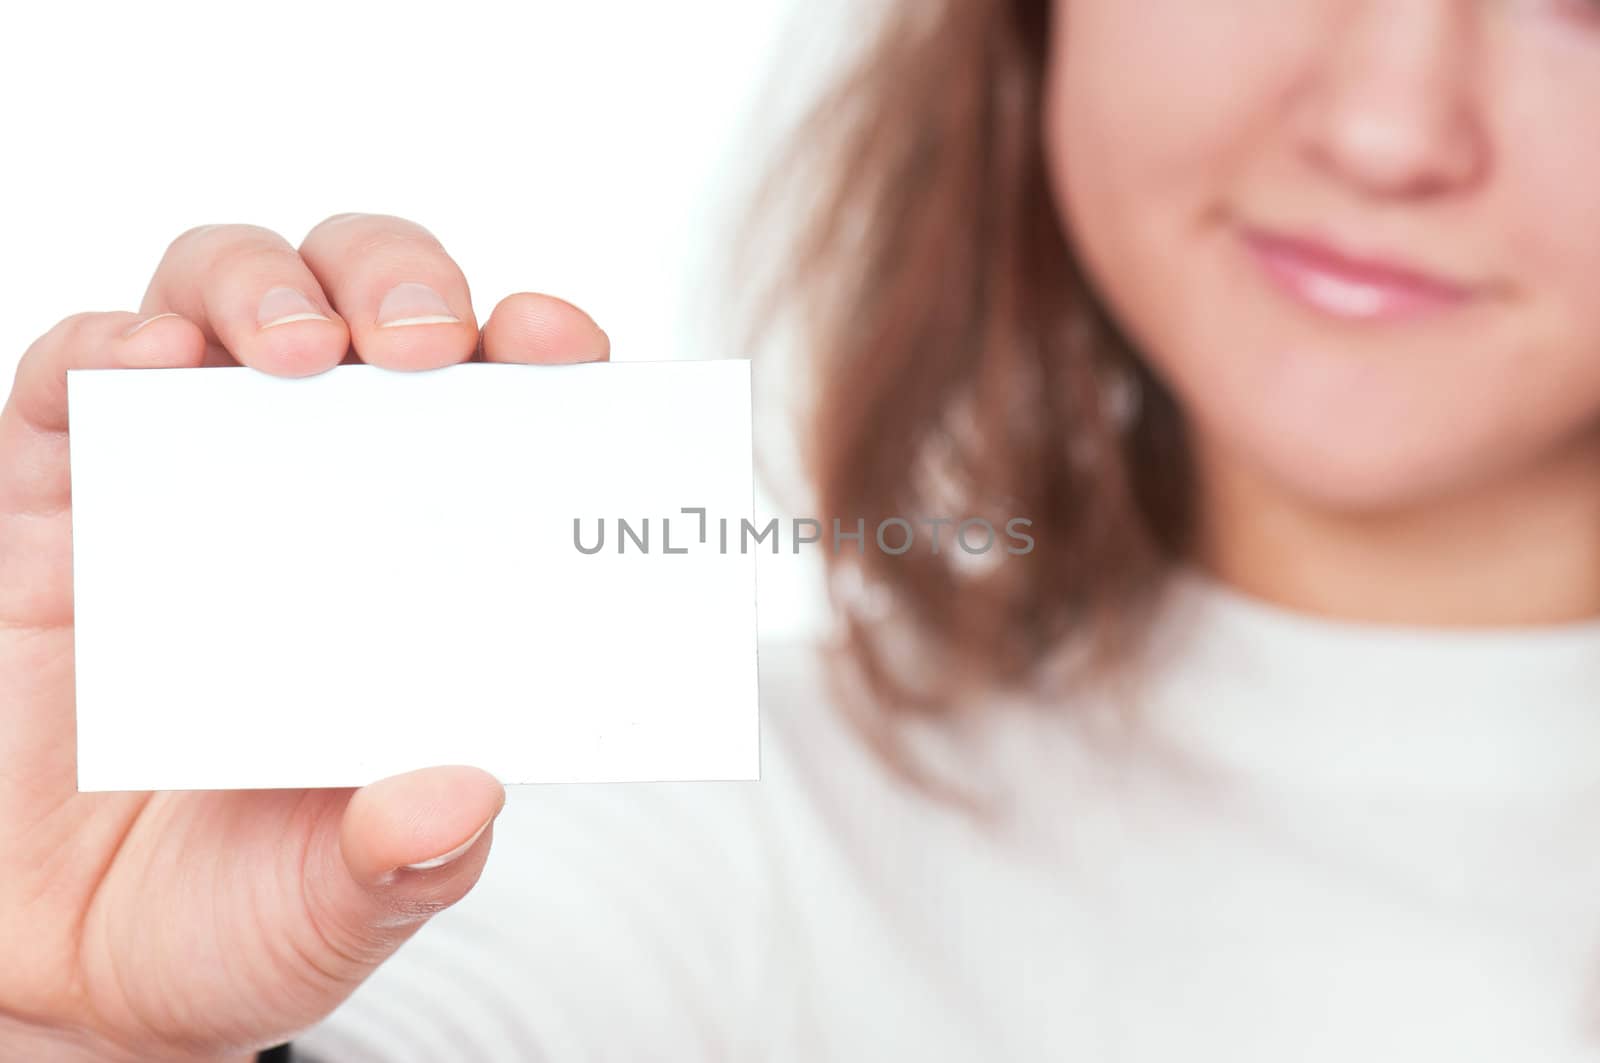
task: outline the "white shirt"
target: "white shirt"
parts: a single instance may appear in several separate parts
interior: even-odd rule
[[[1557,1061],[1600,1058],[1600,620],[1527,629],[1417,629],[1357,624],[1286,611],[1183,568],[1174,577],[1137,694],[1085,689],[1050,704],[997,699],[951,761],[1000,811],[988,825],[908,788],[887,772],[832,708],[815,651],[763,645],[761,782],[512,788],[482,881],[468,898],[430,923],[329,1019],[295,1040],[296,1050],[329,1063],[552,1060],[991,1061]],[[1140,722],[1121,737],[1088,724],[1118,718]]]

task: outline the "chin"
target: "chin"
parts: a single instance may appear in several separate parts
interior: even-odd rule
[[[1471,438],[1427,432],[1385,431],[1372,425],[1368,432],[1325,410],[1280,409],[1263,421],[1259,407],[1222,420],[1229,427],[1213,435],[1220,441],[1216,461],[1268,487],[1271,493],[1322,512],[1369,516],[1400,512],[1432,503],[1468,486],[1489,464],[1472,452]]]
[[[1401,513],[1431,504],[1461,485],[1464,478],[1441,474],[1439,470],[1411,467],[1398,458],[1387,463],[1362,455],[1324,455],[1320,464],[1275,471],[1284,491],[1308,507],[1325,512],[1350,516],[1376,516]]]

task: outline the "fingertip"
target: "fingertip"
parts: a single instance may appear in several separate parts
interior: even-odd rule
[[[353,876],[372,885],[386,880],[398,869],[420,865],[422,870],[442,866],[469,850],[505,806],[506,789],[492,774],[471,766],[451,765],[418,770],[380,780],[356,791],[347,806],[341,830],[341,844]]]
[[[170,311],[165,311],[146,316],[135,316],[134,320],[122,331],[122,338],[126,339],[150,325],[167,318],[182,318],[180,314]]]
[[[454,365],[470,360],[478,347],[479,332],[475,321],[469,316],[453,321],[432,321],[420,319],[412,322],[368,326],[354,334],[353,342],[362,362],[397,371],[422,371]]]
[[[277,376],[298,377],[319,374],[341,363],[350,349],[350,331],[345,322],[337,316],[310,318],[262,327],[240,353],[235,354],[243,363]]]
[[[118,362],[125,368],[187,368],[202,366],[206,350],[206,339],[200,328],[179,314],[165,312],[133,319],[121,336]]]
[[[294,284],[276,284],[256,300],[252,319],[249,306],[232,306],[229,330],[234,356],[243,364],[277,376],[296,377],[315,375],[340,364],[350,347],[351,332],[348,323],[329,305],[316,285],[308,280]],[[311,289],[310,295],[301,289]]]
[[[538,293],[517,293],[503,299],[495,308],[483,329],[483,350],[486,361],[532,364],[565,364],[610,360],[611,338],[584,310],[562,298]]]

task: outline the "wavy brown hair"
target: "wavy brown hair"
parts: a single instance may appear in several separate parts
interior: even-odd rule
[[[1051,0],[900,0],[859,58],[806,115],[757,198],[758,219],[781,212],[792,229],[766,305],[796,313],[812,389],[804,409],[804,464],[816,493],[817,517],[845,526],[929,515],[1031,520],[1032,552],[977,566],[959,550],[830,551],[831,586],[846,655],[874,707],[867,723],[914,715],[947,717],[972,694],[1035,685],[1054,653],[1082,634],[1080,664],[1102,672],[1123,658],[1170,560],[1185,550],[1190,532],[1190,474],[1178,409],[1107,314],[1080,268],[1050,191],[1042,132]],[[1116,383],[1135,383],[1139,404],[1131,419],[1118,416]]]

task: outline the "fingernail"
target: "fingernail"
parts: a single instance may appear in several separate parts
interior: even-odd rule
[[[258,327],[264,329],[294,322],[309,320],[330,320],[302,293],[294,288],[281,286],[270,289],[263,295],[258,307]]]
[[[122,333],[123,338],[130,337],[145,326],[154,321],[164,318],[182,316],[174,312],[162,312],[143,319],[136,322]]]
[[[459,321],[443,298],[436,291],[424,284],[413,282],[404,282],[393,287],[384,297],[377,312],[377,324],[381,327],[390,327],[440,323],[455,323]]]
[[[435,869],[443,866],[458,858],[467,852],[485,832],[493,819],[487,821],[467,840],[458,846],[439,856],[412,864],[404,865],[405,869],[417,871]]]

